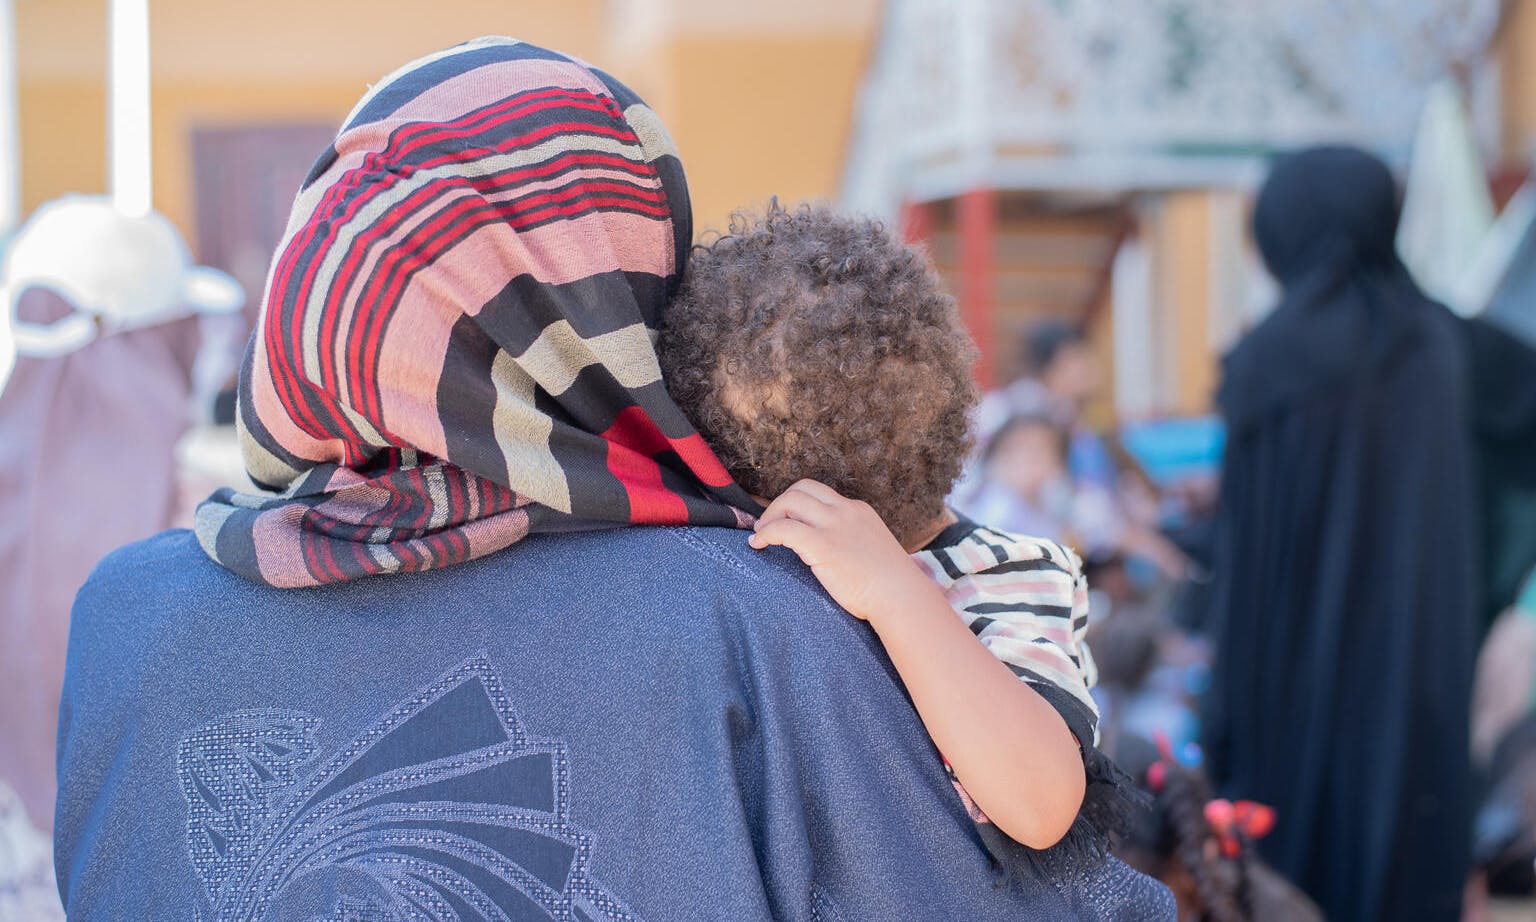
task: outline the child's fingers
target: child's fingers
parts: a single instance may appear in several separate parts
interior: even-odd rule
[[[759,529],[771,522],[786,518],[817,526],[823,525],[828,522],[834,508],[804,492],[791,489],[782,494],[768,505],[758,521]]]
[[[845,502],[846,498],[829,486],[813,479],[806,478],[798,481],[791,485],[786,492],[796,491],[805,493],[824,503],[831,505],[837,505]]]
[[[759,550],[775,545],[786,547],[793,551],[809,564],[808,555],[814,556],[813,550],[817,542],[817,533],[813,527],[801,522],[786,518],[782,518],[761,526],[749,538],[749,546]]]

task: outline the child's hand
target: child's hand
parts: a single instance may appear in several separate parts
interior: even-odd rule
[[[915,593],[940,591],[927,579],[873,509],[865,502],[846,498],[819,481],[801,479],[768,505],[748,543],[758,550],[775,544],[794,550],[837,603],[861,620],[903,610],[913,603]]]

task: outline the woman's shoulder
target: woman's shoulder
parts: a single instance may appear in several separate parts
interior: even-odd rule
[[[772,648],[803,652],[828,645],[837,646],[846,640],[840,635],[861,633],[862,626],[834,603],[804,564],[788,549],[775,546],[756,551],[747,544],[748,532],[732,528],[672,527],[657,529],[670,545],[653,547],[650,552],[664,558],[677,594],[689,594],[695,598],[694,618],[718,620],[716,627],[761,650]]]
[[[192,531],[183,527],[163,531],[115,549],[103,557],[91,575],[90,581],[123,579],[145,574],[145,568],[158,569],[169,564],[178,569],[185,567],[189,558],[212,563],[202,551]]]
[[[333,620],[351,613],[406,613],[429,605],[438,611],[463,609],[466,617],[483,617],[482,609],[516,605],[529,609],[581,608],[583,599],[621,591],[633,608],[688,609],[697,617],[770,609],[790,615],[799,608],[818,614],[830,604],[806,568],[790,552],[751,550],[744,531],[727,528],[644,526],[563,534],[534,535],[501,552],[455,566],[389,575],[317,588],[280,589],[248,581],[214,562],[187,529],[167,531],[112,551],[97,566],[76,597],[75,616],[85,626],[99,626],[127,619],[140,629],[156,622],[212,628],[223,619],[243,624],[265,613],[325,612]]]
[[[684,527],[630,529],[637,541],[650,543],[650,532],[659,533],[669,543],[652,545],[651,552],[670,558],[670,565],[695,578],[723,585],[801,585],[811,589],[819,587],[807,568],[786,548],[774,547],[758,550],[751,548],[747,542],[751,531],[720,527]]]
[[[77,593],[72,619],[90,618],[97,615],[110,615],[142,610],[158,596],[184,596],[210,581],[239,580],[206,557],[190,529],[171,529],[123,546],[109,553],[100,560]]]
[[[497,554],[455,566],[408,574],[384,575],[346,585],[379,586],[418,578],[450,582],[473,572],[477,581],[498,570],[554,567],[551,559],[572,555],[567,568],[574,573],[611,565],[658,567],[708,584],[789,580],[814,586],[814,580],[793,564],[796,558],[780,549],[752,550],[745,541],[749,532],[730,528],[708,527],[641,526],[627,528],[532,536]],[[126,586],[141,589],[166,585],[166,580],[224,582],[256,592],[268,589],[240,578],[211,560],[190,529],[171,529],[119,548],[104,556],[84,585],[98,592]],[[297,596],[316,591],[309,589],[280,589],[273,592]]]

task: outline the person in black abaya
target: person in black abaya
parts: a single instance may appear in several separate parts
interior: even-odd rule
[[[1468,870],[1473,785],[1468,750],[1470,693],[1481,603],[1479,444],[1536,454],[1536,354],[1486,325],[1463,321],[1421,293],[1394,252],[1399,197],[1390,172],[1380,160],[1352,148],[1316,148],[1278,160],[1258,199],[1253,220],[1256,243],[1283,291],[1279,306],[1228,355],[1217,403],[1229,429],[1217,529],[1213,622],[1216,665],[1206,713],[1208,767],[1223,794],[1269,803],[1279,810],[1274,833],[1258,844],[1266,858],[1313,897],[1332,921],[1458,919]]]

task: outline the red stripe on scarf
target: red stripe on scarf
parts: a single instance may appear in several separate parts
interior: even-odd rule
[[[415,215],[415,209],[451,188],[458,188],[463,179],[429,182],[390,209],[390,220],[378,221],[352,241],[345,258],[332,281],[320,314],[318,352],[323,390],[330,392],[336,388],[337,372],[333,358],[335,336],[339,333],[347,339],[348,367],[356,370],[358,357],[368,348],[376,348],[378,328],[391,312],[393,300],[371,298],[358,305],[361,314],[343,331],[335,320],[371,247]],[[418,171],[432,169],[464,158],[457,154],[449,154],[388,173],[349,202],[348,214],[331,222],[333,228],[344,225],[362,206]],[[633,141],[634,135],[589,123],[563,123],[544,127],[503,141],[498,151],[514,151],[552,135],[583,127],[588,134],[606,135]],[[375,396],[354,373],[348,381],[354,404],[375,425],[381,420]],[[520,110],[484,124],[481,130],[490,130],[529,113]],[[306,272],[299,301],[307,300],[314,272]],[[510,185],[521,171],[510,171],[505,180]],[[324,260],[323,253],[311,259],[312,268]],[[411,236],[417,239],[425,229],[419,227]],[[382,308],[382,312],[365,308]]]
[[[717,488],[728,487],[735,481],[700,434],[694,433],[682,439],[668,439],[669,444],[694,474],[707,486]]]
[[[630,503],[630,522],[637,524],[685,524],[688,520],[687,506],[683,499],[664,485],[659,465],[652,457],[671,447],[671,443],[641,407],[633,406],[621,410],[614,422],[601,436],[608,444],[607,467],[625,489]]]
[[[428,264],[456,243],[471,223],[505,223],[514,231],[556,213],[568,215],[600,207],[616,207],[658,218],[671,216],[660,191],[612,181],[580,180],[565,188],[499,205],[488,204],[480,195],[456,200],[419,225],[378,261],[371,278],[389,278],[389,284],[382,292],[370,293],[360,300],[354,320],[346,332],[348,381],[356,408],[370,421],[381,422],[380,397],[367,371],[373,368],[372,356],[380,346],[384,326],[413,271],[396,271],[405,263],[413,270]],[[341,302],[373,245],[393,232],[422,201],[459,187],[455,181],[429,183],[390,210],[399,217],[392,221],[380,221],[357,237],[334,281],[325,312],[339,313]],[[577,205],[547,204],[532,213],[518,215],[518,211],[534,204],[575,197]],[[591,195],[596,190],[620,192],[635,198]],[[322,332],[322,361],[329,356],[327,335]],[[653,197],[660,203],[651,206],[642,200]],[[424,239],[427,243],[419,248],[411,244]]]
[[[358,411],[378,426],[382,423],[381,399],[373,373],[375,351],[381,348],[384,329],[393,307],[416,271],[437,259],[476,224],[504,223],[514,231],[554,214],[571,215],[598,208],[612,207],[660,218],[671,216],[666,204],[648,205],[638,200],[661,192],[609,181],[579,181],[568,187],[496,206],[477,196],[458,199],[412,230],[407,237],[380,258],[370,277],[389,280],[383,291],[369,292],[359,305],[348,335],[348,384]],[[365,249],[361,235],[348,258],[349,269],[360,266]],[[382,236],[394,228],[381,222],[375,234],[371,228],[369,237]],[[423,196],[441,192],[440,183],[422,189]],[[598,196],[591,193],[600,190],[620,192],[623,196]],[[546,203],[523,215],[518,210],[539,203]],[[337,288],[347,284],[338,275]],[[563,203],[561,199],[576,199],[575,203]],[[416,241],[426,241],[422,246],[413,246]]]
[[[666,451],[673,451],[706,486],[725,487],[734,481],[698,433],[677,440],[666,436],[642,408],[633,405],[620,411],[612,425],[600,435],[609,443],[607,464],[610,471],[626,489],[631,507],[631,521],[640,524],[685,524],[688,520],[687,506],[682,497],[664,486],[659,465],[653,458]]]
[[[471,127],[483,131],[526,113],[557,105],[569,105],[603,111],[613,116],[612,105],[580,105],[594,98],[589,92],[555,88],[518,94],[492,106],[463,115],[448,122],[408,124],[393,134],[386,150],[368,154],[360,165],[339,178],[317,205],[302,234],[287,246],[269,288],[281,306],[297,262],[301,260],[323,224],[328,234],[351,220],[366,201],[398,180],[398,174],[384,170],[385,183],[352,201],[344,215],[333,218],[327,214],[369,177],[379,175],[383,166],[399,161],[421,147],[455,136],[455,131]],[[277,393],[287,413],[301,429],[318,440],[339,435],[326,429],[311,411],[301,393],[301,384],[292,365],[292,357],[302,355],[302,325],[269,307],[266,342]],[[356,443],[357,432],[348,425],[327,389],[334,388],[335,378],[328,340],[320,348],[322,380],[327,383],[319,396],[340,425],[348,429],[346,442]],[[294,307],[305,304],[324,251],[307,258]],[[322,307],[321,335],[327,337],[326,311]],[[346,465],[354,462],[349,448],[344,444]],[[447,163],[455,157],[435,158],[435,163]],[[476,125],[476,121],[490,121],[484,125]],[[287,342],[280,332],[288,332]]]

